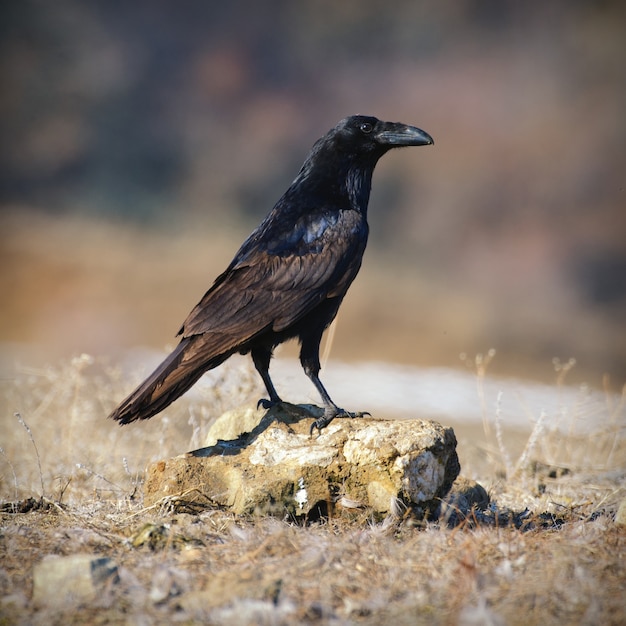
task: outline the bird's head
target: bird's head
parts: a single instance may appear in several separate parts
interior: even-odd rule
[[[304,194],[316,204],[324,203],[333,204],[344,202],[366,214],[371,184],[372,174],[378,160],[391,149],[396,147],[430,145],[434,143],[429,134],[419,128],[400,123],[382,121],[372,116],[357,115],[345,118],[315,143],[296,178],[284,197],[290,197],[294,194]]]
[[[335,150],[350,152],[371,153],[378,158],[391,149],[397,147],[431,145],[435,143],[429,134],[419,128],[400,123],[383,121],[371,116],[356,115],[343,119],[329,134],[333,140]]]

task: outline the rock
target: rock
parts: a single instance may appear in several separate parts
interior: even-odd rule
[[[204,447],[210,447],[216,445],[219,440],[232,440],[238,438],[242,433],[251,432],[261,421],[267,411],[262,408],[258,408],[254,406],[247,406],[227,411],[218,418],[216,420],[211,427],[204,442]]]
[[[384,514],[393,510],[399,500],[405,505],[418,505],[434,509],[457,477],[459,468],[454,431],[435,422],[420,420],[336,419],[318,436],[309,436],[312,419],[322,413],[318,407],[285,405],[260,412],[262,419],[251,431],[229,441],[218,440],[214,445],[181,456],[151,464],[147,469],[144,491],[145,504],[149,506],[158,502],[198,503],[199,501],[228,508],[239,514],[247,513],[301,516],[319,515],[328,513],[343,514],[360,507],[370,507],[375,513]],[[245,424],[249,424],[250,409],[244,407],[239,413]],[[237,414],[228,416],[237,424]],[[333,506],[347,501],[351,506]]]
[[[624,499],[621,501],[615,516],[615,524],[622,526],[626,526],[626,499]]]
[[[119,582],[119,578],[117,565],[109,558],[83,554],[62,557],[54,555],[47,556],[34,567],[33,576],[33,601],[35,605],[61,609],[91,602],[104,591],[107,585]]]
[[[489,506],[490,500],[489,495],[482,485],[470,479],[463,477],[458,477],[453,484],[450,490],[442,500],[441,504],[437,517],[441,520],[445,521],[451,527],[455,526],[462,522],[475,511],[483,511]]]

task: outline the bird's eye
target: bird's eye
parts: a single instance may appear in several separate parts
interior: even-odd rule
[[[367,122],[363,122],[360,126],[360,130],[365,134],[367,134],[371,133],[373,129],[373,125],[371,123]]]

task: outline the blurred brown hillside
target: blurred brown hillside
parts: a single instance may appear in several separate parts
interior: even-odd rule
[[[435,137],[434,148],[393,152],[378,165],[370,207],[372,238],[362,273],[346,301],[333,351],[338,358],[387,359],[433,365],[459,365],[458,353],[497,348],[503,373],[551,377],[551,357],[576,358],[589,383],[596,383],[608,371],[617,385],[626,381],[626,123],[626,9],[623,2],[367,1],[174,2],[170,0],[139,0],[129,3],[26,0],[2,5],[0,24],[0,294],[0,342],[32,343],[55,352],[109,351],[141,344],[162,347],[241,242],[292,180],[313,141],[347,114],[364,113],[418,125]]]

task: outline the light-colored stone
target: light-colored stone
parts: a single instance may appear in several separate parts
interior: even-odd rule
[[[620,504],[616,513],[615,522],[617,525],[626,526],[626,499],[623,499]]]
[[[458,475],[459,467],[454,432],[435,422],[420,420],[336,419],[318,435],[309,434],[314,415],[320,415],[319,408],[284,405],[263,412],[260,422],[250,429],[248,421],[249,407],[242,408],[246,433],[235,440],[225,441],[214,435],[217,444],[175,458],[154,463],[148,467],[144,489],[146,505],[170,501],[205,502],[229,508],[236,513],[250,513],[301,516],[332,510],[339,499],[358,502],[381,514],[389,512],[398,499],[407,505],[418,504],[426,508],[435,507]],[[230,416],[235,423],[241,423],[231,411]]]
[[[109,558],[85,554],[78,554],[63,557],[54,555],[48,555],[34,567],[33,576],[33,601],[36,606],[43,606],[60,609],[94,601],[107,585],[118,582],[119,578],[117,565]]]
[[[226,441],[235,439],[244,433],[250,432],[258,425],[265,414],[266,410],[252,405],[227,411],[218,418],[211,426],[204,442],[205,447],[215,446],[220,439]]]

